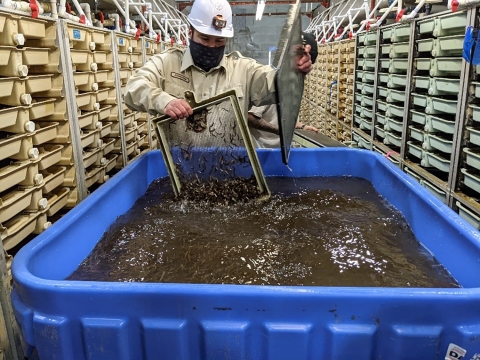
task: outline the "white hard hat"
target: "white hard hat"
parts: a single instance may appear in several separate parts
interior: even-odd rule
[[[234,33],[232,19],[232,12],[231,7],[227,0],[195,0],[188,18],[188,20],[193,27],[199,32],[204,34],[222,37],[233,37]]]

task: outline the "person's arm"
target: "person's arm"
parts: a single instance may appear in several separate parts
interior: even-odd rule
[[[163,60],[161,56],[154,57],[142,67],[135,72],[129,79],[126,85],[124,100],[127,106],[131,109],[136,111],[147,112],[151,114],[165,114],[175,119],[186,117],[192,114],[192,110],[188,103],[183,99],[178,99],[164,91],[164,81],[165,83]],[[167,53],[163,56],[174,56],[176,55]]]
[[[295,128],[298,129],[304,130],[308,131],[319,132],[319,130],[313,126],[304,124],[299,121],[296,124]]]
[[[279,131],[278,127],[268,122],[262,118],[255,115],[249,112],[248,115],[248,126],[251,128],[279,135]]]

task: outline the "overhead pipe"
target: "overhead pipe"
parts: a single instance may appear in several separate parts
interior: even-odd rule
[[[42,8],[43,6],[44,13],[50,13],[52,18],[54,19],[58,19],[57,7],[57,3],[56,0],[50,0],[50,2],[47,2],[41,3]]]
[[[88,3],[81,3],[79,4],[82,10],[86,17],[87,21],[89,25],[93,25],[90,6]]]
[[[146,13],[148,17],[148,22],[149,36],[152,40],[153,39],[156,37],[156,34],[154,30],[153,29],[153,22],[152,5],[151,3],[147,3],[146,8]]]
[[[36,16],[41,15],[44,13],[44,9],[42,5],[36,0],[35,1],[36,5],[36,9],[32,8],[30,4],[31,3],[21,1],[3,0],[2,2],[2,6],[7,8],[26,13],[32,14],[32,17],[38,17]]]
[[[325,43],[326,35],[325,25],[326,26],[322,21],[321,28],[320,26],[321,30],[317,39],[317,42],[320,43]]]
[[[348,28],[350,29],[349,38],[353,38],[355,36],[355,32],[353,30],[353,26],[354,22],[357,17],[362,11],[362,9],[365,13],[365,20],[368,21],[369,14],[370,12],[368,2],[368,0],[364,0],[364,1],[363,5],[359,8],[357,8],[349,9],[348,13],[349,21],[349,26],[345,28],[343,32],[340,37],[341,38],[345,35]],[[352,12],[355,12],[355,14],[352,18]]]
[[[334,26],[334,31],[331,36],[330,38],[332,38],[333,37],[335,39],[339,37],[338,30],[343,23],[343,20],[348,17],[348,14],[347,14],[340,16],[336,16],[336,22]],[[338,21],[339,20],[341,21]]]
[[[111,13],[107,15],[109,19],[114,21],[115,26],[115,30],[117,31],[121,31],[120,24],[120,18],[119,14],[115,13]]]
[[[306,30],[307,31],[309,31],[314,29],[318,26],[320,26],[321,22],[324,21],[330,12],[332,8],[328,8],[321,13],[316,16],[309,25]]]
[[[367,30],[371,28],[372,26],[375,27],[375,25],[374,24],[370,24],[370,20],[375,16],[375,14],[379,7],[385,0],[378,0],[377,4],[375,6],[371,11],[366,18],[364,23],[362,24],[361,25],[359,29],[356,33],[362,32],[364,28],[367,27]],[[369,24],[371,25],[366,25]]]
[[[370,25],[370,28],[375,28],[381,25],[382,23],[389,14],[392,9],[397,5],[398,1],[399,0],[394,0],[390,6],[387,9],[381,18],[375,23]],[[398,11],[397,9],[397,13],[398,15]]]
[[[177,19],[172,19],[166,18],[165,20],[167,33],[169,37],[168,31],[169,27],[169,24],[174,34],[177,38],[177,43],[181,44],[180,34],[178,30],[178,28],[181,24],[181,20]],[[175,31],[175,26],[177,29],[177,31]],[[166,40],[169,41],[170,41],[170,39]]]
[[[169,28],[171,28],[174,33],[178,38],[178,42],[181,42],[181,29],[184,29],[185,34],[185,38],[188,42],[188,30],[187,19],[184,14],[180,12],[175,8],[168,4],[161,1],[159,2],[156,0],[151,0],[159,12],[167,15],[162,19],[165,24],[165,27],[161,26],[159,27],[165,32],[165,41],[170,41]],[[175,33],[175,27],[179,30]],[[153,14],[157,14],[155,11]]]
[[[404,15],[400,18],[400,22],[406,22],[414,19],[418,12],[424,5],[426,1],[427,0],[421,0],[418,5],[417,5],[413,11],[406,15]]]
[[[463,7],[474,6],[478,5],[480,2],[479,0],[448,0],[447,7],[447,8],[453,10],[451,11],[455,12],[457,11],[459,7]]]
[[[60,2],[58,8],[58,15],[61,19],[62,18],[75,22],[80,23],[81,18],[67,13],[66,8],[66,0],[60,0]]]
[[[89,22],[86,18],[86,16],[83,10],[78,1],[79,0],[71,0],[73,3],[77,11],[77,14],[81,20],[80,22],[82,23],[86,23],[86,24],[91,26],[92,25],[91,21]]]
[[[322,24],[325,19],[328,15],[330,11],[327,9],[326,11],[321,14],[318,18],[317,23],[312,30],[315,32],[315,38],[318,43],[319,41],[320,35],[321,35],[323,31]],[[322,31],[319,30],[322,28]]]
[[[323,20],[326,16],[325,12],[324,12],[321,14],[317,15],[307,27],[308,28],[304,31],[310,31],[315,28],[317,24]]]
[[[56,0],[50,0],[51,10],[51,14],[53,19],[58,19],[57,2]]]
[[[131,21],[130,16],[130,2],[129,0],[125,0],[124,2],[125,6],[125,10],[124,14],[125,20],[125,26],[124,24],[125,29],[125,33],[130,34],[137,34],[136,24],[133,21],[133,27],[132,24],[129,22]]]
[[[138,6],[147,6],[147,9],[149,5],[151,11],[151,3],[130,3],[130,6],[133,6],[135,10],[140,17],[141,19],[144,23],[146,25],[149,27],[149,33],[151,34],[152,29],[152,25],[151,20],[147,20],[141,10],[141,9],[138,8]]]
[[[188,34],[189,26],[186,24],[182,24],[182,26],[184,30],[184,38],[187,46],[189,46],[189,39]]]
[[[334,21],[332,20],[328,20],[324,22],[323,23],[323,36],[320,42],[323,43],[325,43],[327,39],[328,33],[331,29],[334,24]],[[328,28],[325,27],[328,26]]]
[[[346,3],[350,3],[353,1],[357,1],[355,0],[343,0],[333,5],[326,9],[321,13],[316,16],[316,18],[319,17],[323,17],[317,21],[314,26],[320,26],[322,21],[324,21],[332,11],[333,10],[342,5]],[[313,25],[312,28],[308,29],[311,31],[313,30]],[[307,26],[307,30],[310,26],[310,24],[308,28]]]
[[[111,0],[117,8],[121,15],[126,19],[125,12],[123,8],[118,2],[117,0]],[[135,22],[131,20],[129,20],[129,23],[131,27],[135,27]],[[118,23],[119,25],[119,22]]]
[[[135,10],[140,17],[141,19],[149,29],[149,36],[152,40],[153,39],[157,37],[157,35],[153,29],[153,19],[152,4],[150,3],[143,2],[139,3],[130,3],[129,5],[134,7]],[[147,10],[144,15],[142,12],[138,7],[139,6],[145,6]],[[147,19],[146,17],[148,17],[148,21]]]
[[[343,6],[340,10],[340,7],[335,13],[333,17],[333,27],[334,29],[331,35],[327,38],[328,34],[328,31],[330,31],[331,27],[328,29],[324,36],[325,40],[323,41],[328,42],[332,40],[332,38],[333,38],[337,35],[338,29],[337,25],[341,25],[343,23],[343,19],[344,19],[349,15],[342,15],[338,16],[337,14],[341,14],[343,13],[345,9],[350,3],[348,0]],[[341,20],[340,24],[336,22],[340,19],[342,19]]]
[[[170,15],[172,19],[176,19],[178,17],[177,10],[169,5],[169,4],[163,1],[160,1],[160,3],[164,8]]]
[[[161,20],[162,22],[168,15],[168,13],[164,12],[152,12],[153,18],[163,33],[166,33],[165,27],[161,24]],[[161,18],[159,22],[158,16],[162,17]]]
[[[188,24],[188,21],[186,16],[175,8],[167,3],[160,1],[160,7],[156,0],[152,0],[155,5],[159,11],[164,12],[166,12],[170,15],[166,18],[169,18],[173,20],[180,20],[178,21],[185,23],[183,24]]]

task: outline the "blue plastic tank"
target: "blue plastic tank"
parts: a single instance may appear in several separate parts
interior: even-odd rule
[[[293,149],[288,168],[282,164],[280,151],[276,150],[259,150],[258,154],[266,176],[308,177],[323,176],[353,176],[368,179],[380,194],[403,214],[417,238],[463,287],[448,289],[395,288],[225,285],[85,282],[65,280],[89,254],[110,224],[129,209],[155,178],[168,176],[159,151],[151,151],[129,165],[19,252],[13,262],[14,289],[12,295],[14,310],[25,341],[27,354],[36,348],[41,360],[94,359],[102,360],[177,359],[193,360],[240,359],[300,360],[305,359],[389,359],[473,359],[480,351],[480,234],[410,177],[381,156],[371,151],[344,148],[324,149]]]

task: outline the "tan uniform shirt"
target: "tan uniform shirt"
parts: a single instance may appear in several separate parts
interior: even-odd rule
[[[250,132],[253,137],[256,141],[256,145],[261,148],[275,148],[280,147],[280,139],[279,135],[265,131],[260,130],[252,128],[250,128]],[[277,109],[275,105],[267,105],[259,107],[253,105],[248,112],[258,117],[263,119],[272,125],[276,126],[278,129],[278,116]]]
[[[150,61],[132,75],[126,84],[125,102],[128,107],[138,111],[164,114],[164,109],[169,102],[176,98],[184,98],[184,91],[189,90],[194,93],[197,101],[202,101],[231,89],[235,89],[242,109],[246,118],[248,110],[252,103],[258,106],[275,102],[274,71],[271,67],[260,64],[252,59],[243,57],[237,53],[232,53],[224,56],[219,65],[207,73],[195,66],[189,49],[183,49],[173,48],[152,57]]]

